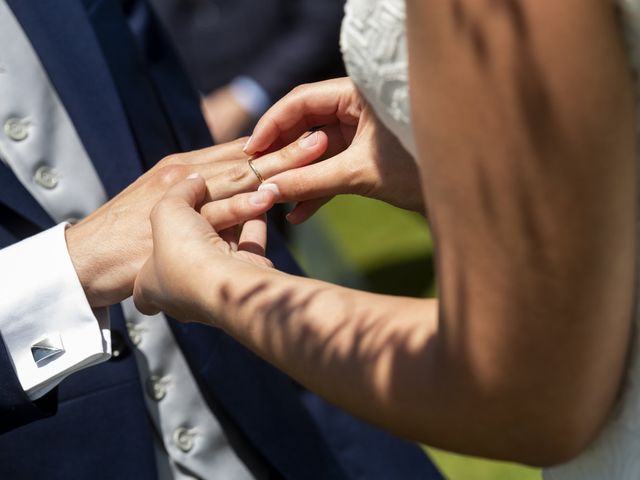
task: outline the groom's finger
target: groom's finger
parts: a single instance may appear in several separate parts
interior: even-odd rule
[[[319,159],[327,151],[328,143],[328,138],[325,132],[319,131],[310,131],[301,136],[298,140],[277,151],[265,155],[253,160],[253,164],[265,179],[273,176],[281,172],[307,165]]]
[[[277,203],[300,202],[322,198],[332,197],[339,194],[350,193],[362,193],[364,182],[360,177],[363,173],[352,167],[351,152],[347,151],[322,162],[286,171],[266,180],[260,187],[261,190],[270,189],[277,193]]]
[[[260,217],[252,219],[246,222],[242,230],[239,240],[238,249],[240,250],[249,252],[261,256],[265,256],[267,241],[267,220],[265,215],[261,215]]]
[[[284,171],[307,165],[321,158],[323,154],[327,151],[328,143],[327,135],[323,132],[309,132],[296,141],[279,150],[251,160],[253,166],[258,173],[254,172],[250,166],[248,156],[236,162],[233,167],[228,168],[219,175],[207,179],[207,183],[211,200],[215,200],[228,197],[240,191],[249,191],[257,189],[261,182],[258,174],[263,178],[268,178]]]
[[[255,218],[267,212],[273,205],[275,201],[275,194],[271,191],[267,190],[236,195],[230,198],[216,201],[205,204],[201,209],[201,213],[213,227],[217,231],[221,231]]]
[[[223,163],[231,158],[240,158],[246,155],[242,152],[242,147],[246,144],[247,138],[243,137],[230,142],[187,152],[183,152],[167,156],[162,161],[162,165],[178,165],[191,166],[215,164]],[[206,172],[200,172],[203,176],[207,177]]]

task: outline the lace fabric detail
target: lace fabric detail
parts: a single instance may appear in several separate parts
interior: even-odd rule
[[[409,98],[408,59],[405,22],[406,13],[404,0],[349,0],[346,5],[341,37],[341,46],[348,73],[383,122],[399,139],[407,150],[415,154],[415,144],[412,136]]]

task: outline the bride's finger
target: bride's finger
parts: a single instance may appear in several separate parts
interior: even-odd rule
[[[334,197],[330,196],[326,197],[303,201],[297,204],[291,212],[286,217],[288,222],[295,225],[303,223],[311,217],[323,206],[330,201]]]
[[[183,215],[194,215],[198,218],[195,208],[204,200],[207,191],[204,178],[198,175],[193,175],[178,183],[169,189],[151,211],[150,216],[152,235],[154,244],[163,238],[169,237],[173,235],[175,231],[175,218],[184,218]]]
[[[272,143],[283,136],[298,135],[304,131],[316,125],[331,124],[339,121],[350,121],[349,115],[341,111],[341,105],[349,103],[354,91],[353,84],[347,79],[336,79],[297,87],[274,105],[264,114],[255,127],[252,135],[244,148],[247,154],[253,154],[267,150]]]
[[[227,199],[219,200],[205,204],[202,208],[200,212],[216,231],[220,232],[234,226],[256,217],[265,213],[273,206],[275,199],[275,195],[272,191],[265,190],[249,193],[239,194]]]
[[[267,222],[266,215],[261,215],[260,217],[247,221],[244,226],[240,235],[238,249],[242,251],[246,251],[261,256],[265,256],[267,241]]]

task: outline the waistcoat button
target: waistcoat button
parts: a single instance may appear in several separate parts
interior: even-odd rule
[[[176,446],[183,452],[187,453],[194,447],[195,441],[195,433],[183,427],[179,427],[174,431],[173,436],[173,441]]]
[[[160,401],[166,396],[167,392],[167,387],[169,383],[168,378],[154,375],[148,379],[147,384],[147,388],[149,396],[156,401]]]
[[[37,184],[46,189],[53,189],[58,185],[59,181],[58,177],[55,173],[50,167],[46,166],[40,166],[35,172],[34,176],[34,180]]]
[[[28,137],[29,133],[29,122],[18,118],[9,118],[4,125],[4,130],[6,135],[10,138],[15,141],[23,141]]]
[[[139,346],[142,341],[142,335],[145,329],[144,327],[133,322],[127,322],[126,324],[128,332],[129,337],[132,342],[135,346]]]

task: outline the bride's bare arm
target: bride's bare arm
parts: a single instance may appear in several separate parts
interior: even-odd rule
[[[628,345],[633,306],[635,251],[636,166],[635,161],[635,117],[632,78],[613,2],[598,0],[408,0],[412,108],[424,191],[436,243],[440,295],[438,339],[441,364],[471,400],[459,399],[449,390],[445,395],[463,414],[458,425],[467,434],[455,439],[454,427],[438,436],[445,445],[473,451],[485,441],[479,453],[500,454],[520,446],[544,459],[554,446],[570,454],[591,439],[608,413],[618,390]]]
[[[457,451],[536,464],[555,464],[577,453],[594,436],[613,402],[622,372],[631,322],[635,259],[634,230],[635,198],[634,119],[632,85],[614,15],[606,3],[594,0],[450,0],[408,0],[413,106],[423,185],[436,239],[440,302],[373,295],[287,275],[245,260],[262,249],[263,227],[242,233],[239,253],[229,248],[191,207],[197,204],[197,191],[187,200],[169,196],[153,210],[154,253],[136,281],[136,303],[145,311],[163,308],[173,315],[217,325],[310,388],[353,413],[404,436]],[[202,210],[210,220],[227,216],[233,208],[212,203]]]

